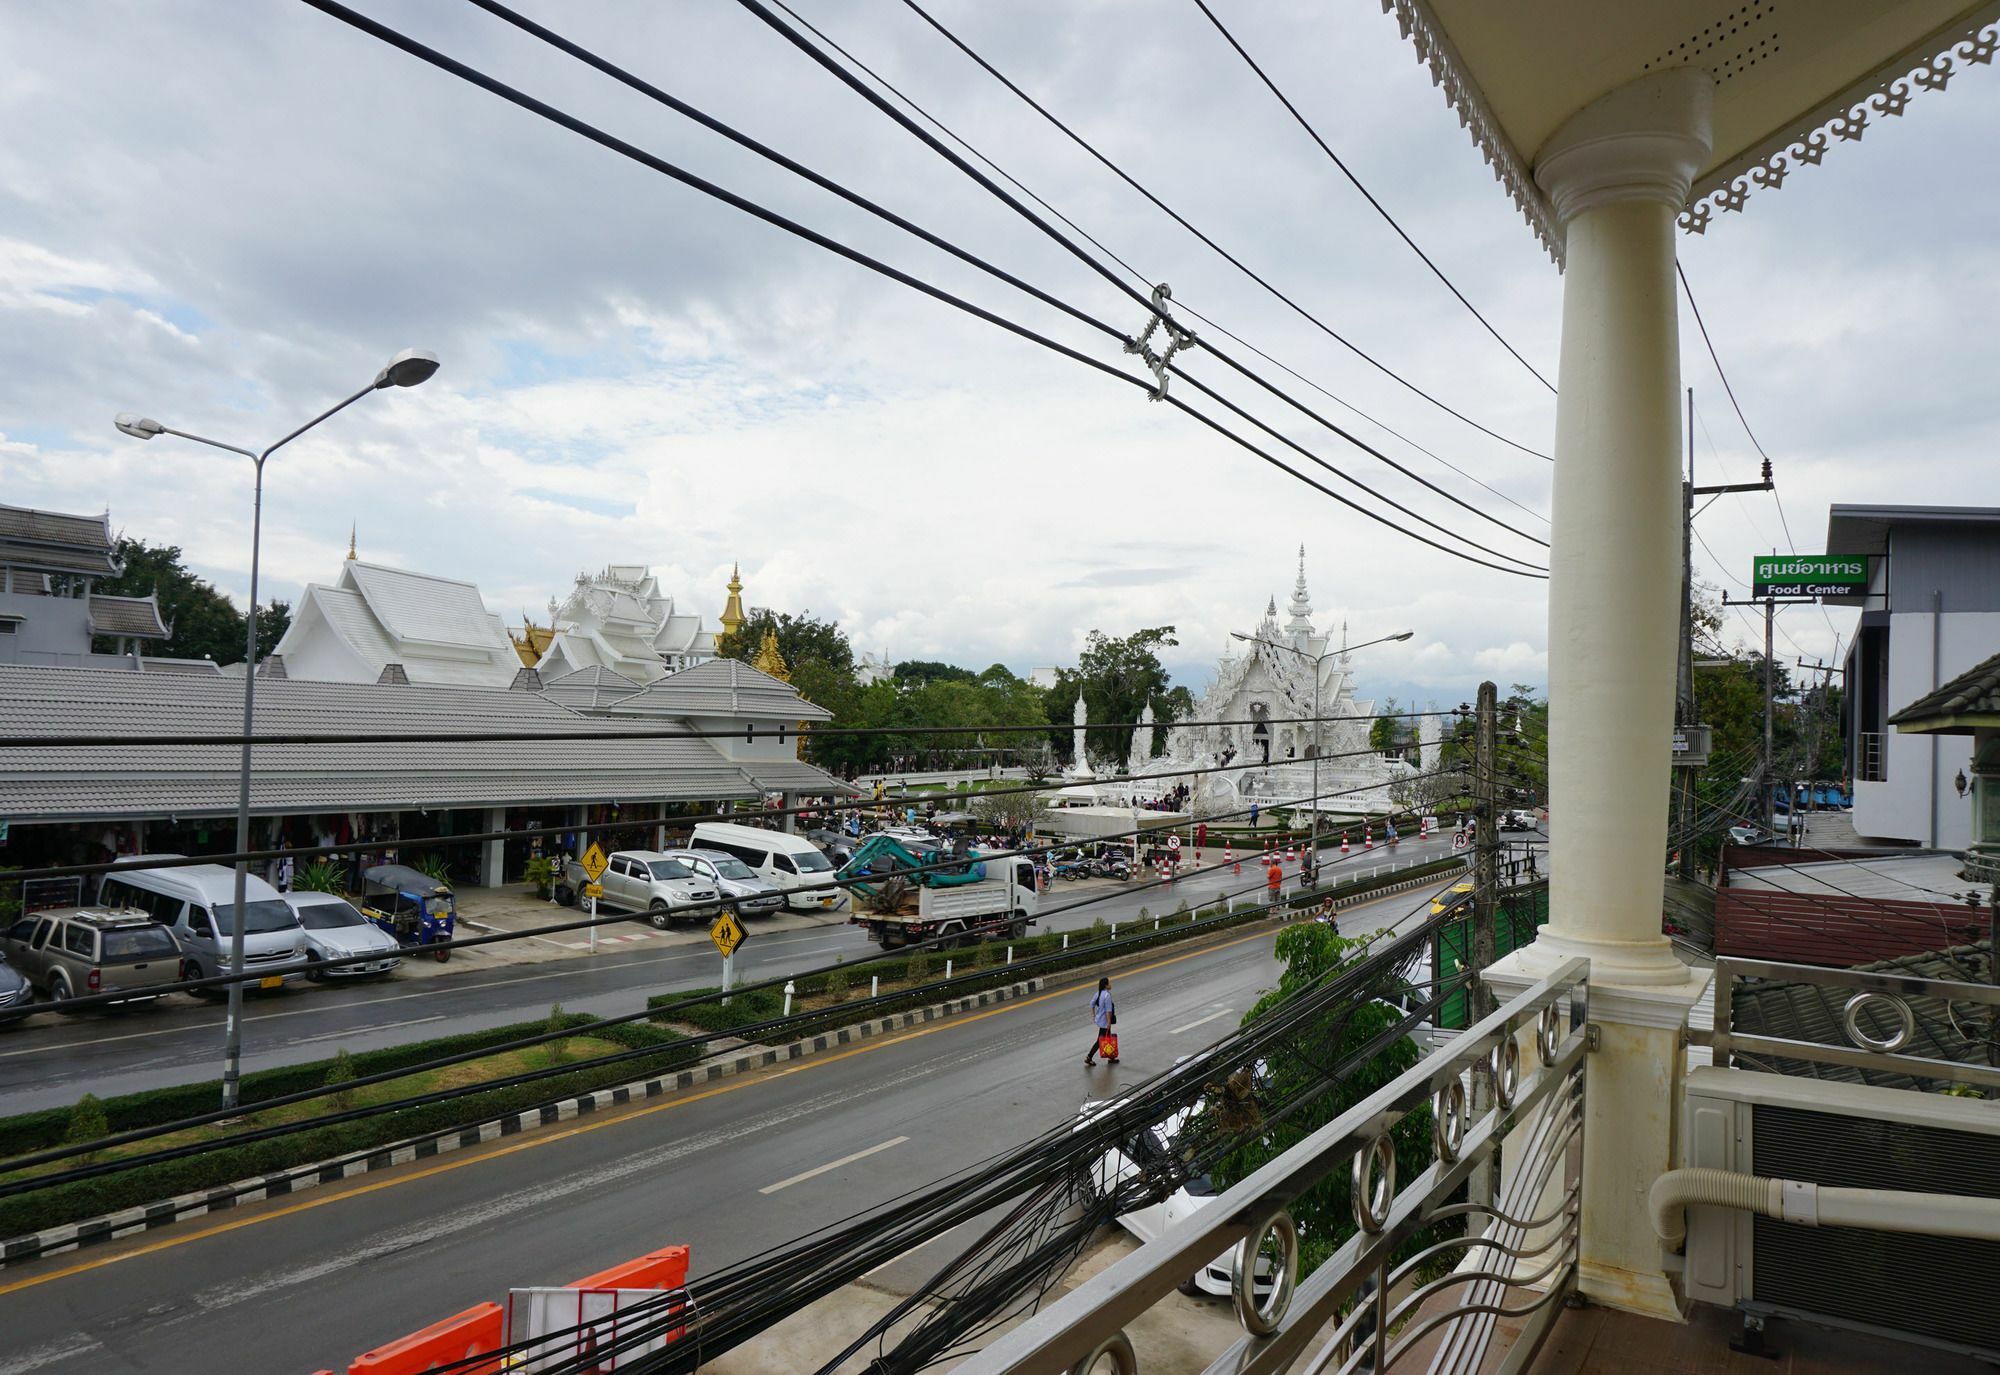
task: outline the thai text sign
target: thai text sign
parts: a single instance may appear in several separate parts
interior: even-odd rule
[[[1853,595],[1865,590],[1868,580],[1868,565],[1866,556],[1759,556],[1754,559],[1752,589],[1755,596],[1825,596]]]

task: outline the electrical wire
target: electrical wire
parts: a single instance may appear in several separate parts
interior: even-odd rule
[[[1384,221],[1491,336],[1524,368],[1553,395],[1557,388],[1520,353],[1472,303],[1410,235],[1333,149],[1213,11],[1205,0],[1194,0],[1195,5],[1300,127]]]
[[[1090,143],[913,0],[904,0],[905,5],[961,52],[1091,156],[1192,235],[1312,325],[1383,374],[1437,408],[1490,437],[1531,456],[1551,461],[1550,456],[1498,433],[1417,386],[1357,346],[1195,226]],[[753,12],[762,8],[757,0],[738,0]]]
[[[1545,578],[1547,573],[1509,567],[1470,555],[1409,529],[1286,465],[1276,456],[1176,396],[1159,394],[1151,383],[873,257],[649,153],[590,124],[332,0],[300,0],[307,5],[542,118],[730,206],[997,327],[1166,402],[1281,471],[1365,517],[1454,558],[1516,576]],[[1365,489],[1396,511],[1423,520],[1409,508]],[[757,0],[740,1],[761,10]],[[1358,486],[1364,485],[1342,473],[1344,479]],[[1465,536],[1452,532],[1452,537],[1471,543]],[[1121,290],[1130,290],[1114,278]]]

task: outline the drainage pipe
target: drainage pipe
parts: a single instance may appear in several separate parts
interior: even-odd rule
[[[2000,1199],[1946,1194],[1825,1186],[1810,1182],[1761,1177],[1712,1168],[1687,1168],[1668,1171],[1656,1179],[1648,1194],[1654,1230],[1671,1247],[1678,1247],[1686,1237],[1685,1210],[1687,1205],[1714,1206],[1750,1211],[1779,1220],[1809,1226],[1846,1226],[1929,1235],[2000,1240]]]

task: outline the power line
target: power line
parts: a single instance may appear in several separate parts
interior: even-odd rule
[[[1415,241],[1326,141],[1223,23],[1204,0],[1194,0],[1196,6],[1304,131],[1396,234],[1494,339],[1553,395],[1557,389],[1485,317]]]
[[[1546,573],[1512,568],[1470,555],[1410,530],[1283,463],[1273,454],[1175,396],[1160,397],[1150,383],[886,263],[692,173],[361,14],[333,0],[301,0],[305,4],[536,115],[732,207],[995,326],[1167,402],[1274,467],[1362,515],[1419,542],[1461,560],[1517,576],[1540,578]],[[1420,520],[1425,519],[1342,473],[1342,478],[1371,492],[1393,509]]]
[[[1552,462],[1550,456],[1498,433],[1437,398],[1361,349],[1194,225],[1045,107],[913,0],[903,0],[906,5],[950,43],[1091,156],[1191,234],[1303,318],[1371,366],[1432,405],[1482,433],[1524,453]],[[763,9],[758,0],[738,0],[754,12]]]
[[[782,0],[771,0],[785,14],[985,166],[1148,287],[1157,279],[1138,270],[1126,259],[966,139],[852,51]],[[1549,518],[1489,484],[1357,406],[1178,298],[1175,305],[1183,312],[1397,440],[1547,525]]]

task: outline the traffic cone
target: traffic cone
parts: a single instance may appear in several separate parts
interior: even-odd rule
[[[1341,853],[1346,854],[1350,852],[1350,846],[1348,833],[1343,831],[1341,837]]]
[[[1364,850],[1372,850],[1374,847],[1372,823],[1365,828],[1364,839]]]
[[[1297,859],[1296,845],[1288,843],[1285,858],[1286,863],[1295,863]]]
[[[1224,864],[1230,867],[1233,873],[1240,875],[1241,871],[1240,863],[1235,861],[1233,855],[1233,848],[1225,842]]]

